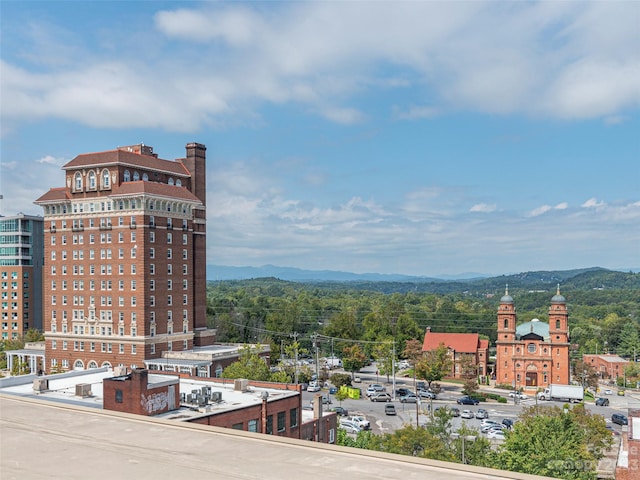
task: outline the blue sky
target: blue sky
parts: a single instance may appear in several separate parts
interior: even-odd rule
[[[640,2],[248,2],[2,1],[1,7],[1,214],[42,213],[32,202],[51,186],[63,186],[62,165],[79,154],[139,143],[151,145],[161,158],[183,157],[185,144],[194,141],[207,145],[208,221],[208,264],[244,266],[279,265],[299,268],[420,275],[495,274],[601,266],[614,269],[640,268]]]

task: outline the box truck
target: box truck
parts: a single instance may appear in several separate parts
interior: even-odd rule
[[[570,385],[563,385],[553,384],[538,393],[538,400],[549,400],[562,401],[571,403],[578,402],[582,402],[584,393],[582,386]]]

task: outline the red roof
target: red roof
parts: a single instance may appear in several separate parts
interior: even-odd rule
[[[65,187],[59,187],[55,188],[52,188],[33,203],[56,201],[67,200],[71,199],[70,195]]]
[[[183,177],[189,177],[190,173],[181,162],[160,159],[154,156],[145,155],[125,150],[112,150],[103,152],[80,154],[62,167],[65,170],[86,167],[95,167],[119,164],[151,170],[160,171]]]
[[[186,187],[180,186],[174,186],[162,183],[145,181],[137,181],[133,182],[123,182],[120,186],[113,189],[109,196],[113,196],[128,195],[144,193],[172,198],[176,198],[201,203],[201,201],[190,191]]]
[[[479,348],[482,348],[482,342],[486,342],[486,346],[484,348],[488,347],[488,340],[480,340],[478,334],[470,333],[440,333],[427,331],[424,339],[422,351],[428,351],[437,349],[442,342],[445,346],[457,352],[466,353],[476,353]]]

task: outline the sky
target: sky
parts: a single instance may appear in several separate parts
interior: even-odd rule
[[[165,159],[185,157],[185,144],[196,141],[207,146],[207,263],[231,266],[273,265],[317,270],[433,276],[475,273],[494,275],[531,271],[600,267],[627,271],[640,265],[640,1],[587,2],[287,1],[226,2],[154,1],[5,1],[0,2],[0,156],[0,215],[43,214],[32,202],[51,187],[64,187],[62,166],[79,154],[144,143]]]

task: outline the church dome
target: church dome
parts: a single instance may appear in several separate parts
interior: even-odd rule
[[[513,298],[509,295],[508,290],[508,284],[505,290],[505,295],[501,297],[500,302],[502,304],[513,304],[514,302]]]
[[[566,301],[565,297],[560,294],[559,286],[558,284],[557,290],[557,294],[552,297],[551,302],[553,304],[564,304],[567,302]]]

